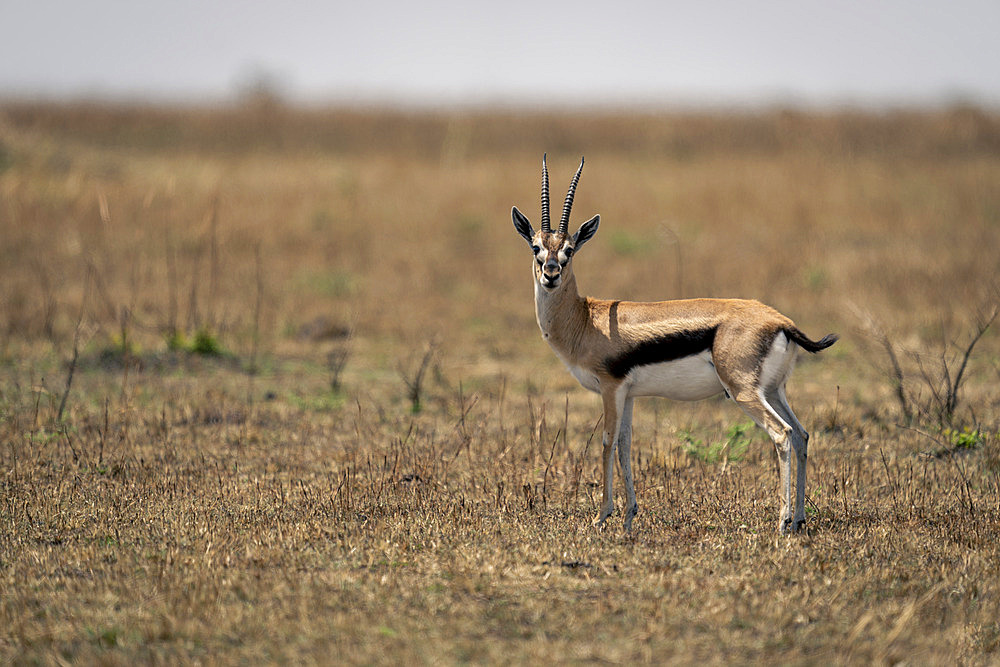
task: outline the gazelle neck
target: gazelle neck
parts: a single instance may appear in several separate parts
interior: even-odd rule
[[[567,353],[574,348],[589,319],[586,306],[586,300],[579,295],[574,274],[570,273],[563,280],[558,288],[552,292],[543,290],[536,279],[534,283],[536,319],[544,339],[557,351]]]

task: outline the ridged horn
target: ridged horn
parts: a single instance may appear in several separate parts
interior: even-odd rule
[[[550,205],[549,186],[549,180],[546,161],[546,154],[543,153],[542,176],[541,205],[542,216],[541,221],[541,231],[546,232],[551,232],[550,214],[549,209]]]
[[[565,200],[561,219],[558,231],[559,234],[564,235],[568,234],[568,229],[570,214],[577,185],[581,175],[584,164],[584,160],[581,156],[581,163],[572,180]]]

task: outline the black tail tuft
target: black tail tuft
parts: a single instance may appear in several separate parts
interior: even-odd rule
[[[811,353],[815,353],[825,349],[833,345],[840,337],[836,334],[828,334],[818,341],[813,341],[797,328],[792,327],[785,330],[786,335],[794,342],[801,347]]]

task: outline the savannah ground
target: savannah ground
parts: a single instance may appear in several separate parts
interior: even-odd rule
[[[997,663],[1000,659],[1000,323],[987,330],[967,359],[953,412],[947,405],[964,352],[995,306],[1000,265],[1000,117],[971,108],[885,114],[769,112],[746,114],[424,113],[292,110],[264,102],[243,108],[214,110],[8,105],[0,110],[0,661],[17,663],[566,662]],[[581,154],[587,157],[572,224],[601,212],[602,229],[574,261],[582,293],[635,300],[704,296],[756,297],[780,309],[814,338],[836,330],[841,342],[818,356],[803,356],[789,388],[790,403],[811,432],[807,534],[778,538],[776,458],[769,440],[723,397],[691,405],[643,398],[637,406],[633,453],[640,510],[632,536],[622,535],[620,514],[601,532],[591,525],[599,503],[600,399],[579,388],[540,338],[534,321],[529,253],[508,215],[515,203],[537,223],[541,152],[548,151],[556,207]],[[883,343],[890,339],[902,384]]]

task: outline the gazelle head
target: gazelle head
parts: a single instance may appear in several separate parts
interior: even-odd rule
[[[556,231],[551,230],[549,211],[549,198],[548,175],[545,155],[543,155],[542,174],[541,209],[542,213],[541,228],[538,232],[534,231],[529,221],[516,207],[512,207],[512,219],[516,230],[530,245],[534,256],[533,271],[536,282],[542,289],[548,292],[556,290],[571,274],[571,258],[597,231],[601,216],[596,215],[582,225],[576,233],[570,236],[568,232],[569,219],[576,187],[583,169],[583,158],[571,182],[565,200],[560,224]]]

